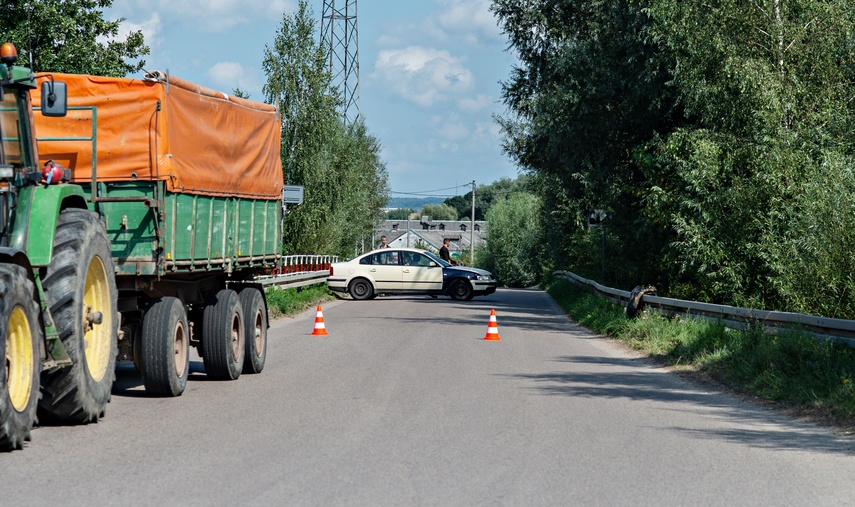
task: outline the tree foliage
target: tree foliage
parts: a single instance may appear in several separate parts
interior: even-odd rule
[[[453,221],[458,219],[458,211],[453,207],[447,204],[443,203],[435,205],[429,204],[422,207],[421,215],[430,217],[433,221]]]
[[[272,45],[266,47],[262,65],[268,79],[263,89],[266,101],[279,104],[282,114],[282,157],[284,178],[287,184],[304,186],[305,202],[290,209],[284,221],[286,253],[331,253],[348,256],[364,238],[369,237],[376,221],[382,219],[381,207],[388,201],[388,186],[386,169],[380,158],[380,143],[361,122],[346,125],[338,108],[341,104],[338,91],[330,88],[331,75],[329,71],[327,49],[317,43],[316,22],[306,0],[301,0],[294,15],[285,15]]]
[[[0,39],[16,44],[22,65],[29,65],[32,57],[32,69],[36,72],[52,72],[75,73],[119,77],[142,70],[146,62],[139,58],[150,53],[141,31],[132,32],[123,40],[118,39],[119,27],[123,19],[110,21],[103,18],[103,9],[112,6],[112,0],[50,0],[26,1],[5,2],[0,12]]]
[[[513,193],[495,202],[486,215],[489,226],[489,236],[484,252],[479,252],[478,264],[493,272],[502,285],[513,287],[529,287],[537,284],[540,280],[542,266],[541,257],[541,229],[538,223],[540,203],[537,197],[529,193]]]
[[[493,0],[493,8],[520,62],[503,85],[503,97],[512,113],[500,119],[506,152],[536,177],[533,189],[543,200],[542,225],[548,230],[546,250],[553,262],[598,277],[598,271],[591,261],[595,240],[585,226],[586,211],[596,208],[610,211],[606,226],[607,280],[626,289],[641,283],[655,283],[662,293],[717,302],[855,317],[855,299],[852,292],[853,266],[843,260],[855,245],[845,233],[832,238],[834,227],[848,225],[847,212],[833,213],[840,206],[849,206],[854,161],[852,84],[855,77],[855,11],[846,0],[763,0],[755,2],[732,0]],[[836,226],[827,225],[819,210]]]

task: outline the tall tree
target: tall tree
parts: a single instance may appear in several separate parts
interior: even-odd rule
[[[330,88],[331,76],[328,67],[328,49],[317,43],[316,21],[307,1],[301,0],[294,15],[285,15],[272,45],[266,47],[262,64],[267,77],[263,92],[268,103],[279,103],[282,114],[282,158],[285,183],[304,186],[305,203],[291,209],[284,221],[286,252],[291,253],[335,253],[341,255],[351,255],[362,238],[369,237],[375,223],[382,218],[381,208],[388,199],[387,172],[380,158],[380,144],[361,122],[345,126],[338,108],[341,103],[337,90]]]
[[[146,62],[139,58],[150,53],[141,31],[132,32],[123,40],[118,39],[120,23],[125,19],[105,20],[103,10],[112,6],[112,0],[17,0],[5,3],[0,11],[0,40],[14,43],[18,49],[22,65],[31,65],[28,58],[32,58],[32,69],[37,72],[53,72],[76,73],[120,77],[141,70]]]
[[[489,225],[489,235],[485,252],[479,252],[479,264],[493,272],[502,285],[513,287],[529,287],[540,282],[540,277],[544,265],[542,261],[541,229],[538,222],[540,202],[535,195],[527,193],[514,193],[497,200],[486,214]]]

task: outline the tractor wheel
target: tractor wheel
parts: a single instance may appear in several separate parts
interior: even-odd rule
[[[117,353],[117,291],[109,241],[97,214],[82,209],[67,209],[62,211],[58,219],[52,258],[43,281],[45,296],[57,332],[73,363],[70,367],[60,368],[42,374],[42,398],[39,403],[39,413],[50,421],[80,423],[96,422],[105,412],[115,377],[115,364]]]
[[[244,317],[245,359],[242,373],[260,373],[264,366],[266,358],[267,344],[268,316],[262,293],[254,288],[245,288],[238,294]]]
[[[172,297],[164,297],[154,301],[144,315],[142,324],[140,368],[147,393],[168,396],[180,396],[185,390],[189,373],[189,330],[185,307],[179,299]]]
[[[238,295],[234,290],[225,289],[218,292],[211,303],[204,310],[202,332],[202,341],[204,353],[203,360],[207,375],[211,378],[225,380],[234,380],[239,377],[243,367],[245,347],[244,342],[244,317]]]
[[[34,286],[27,276],[24,268],[10,264],[0,264],[0,330],[0,356],[5,357],[5,366],[0,372],[0,451],[21,449],[25,440],[29,440],[31,429],[35,421],[40,379],[40,344],[42,340],[42,334],[38,318],[38,306],[33,298]]]

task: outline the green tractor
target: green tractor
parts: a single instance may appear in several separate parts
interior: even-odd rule
[[[30,94],[36,87],[36,78],[29,69],[16,66],[17,50],[8,42],[0,48],[0,173],[0,356],[5,358],[4,368],[0,369],[0,450],[20,449],[28,438],[37,417],[59,423],[94,423],[104,414],[115,376],[119,322],[115,271],[109,241],[99,214],[90,209],[85,192],[79,185],[68,183],[68,171],[54,164],[40,165],[34,129],[34,114],[65,117],[67,93],[63,82],[43,82],[41,112],[33,113]]]

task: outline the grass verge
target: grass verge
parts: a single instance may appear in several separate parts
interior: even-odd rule
[[[284,316],[292,316],[300,313],[323,302],[335,299],[330,294],[326,283],[301,287],[284,289],[275,287],[269,288],[266,293],[268,307],[271,319],[278,318]]]
[[[840,344],[819,341],[809,334],[796,331],[777,335],[766,334],[760,326],[744,330],[729,329],[719,322],[674,318],[670,319],[648,311],[634,319],[627,318],[622,308],[566,280],[559,279],[552,282],[547,291],[566,312],[580,324],[602,334],[609,335],[661,362],[682,371],[694,373],[716,381],[738,392],[755,396],[793,413],[835,426],[847,433],[855,432],[855,350]]]

